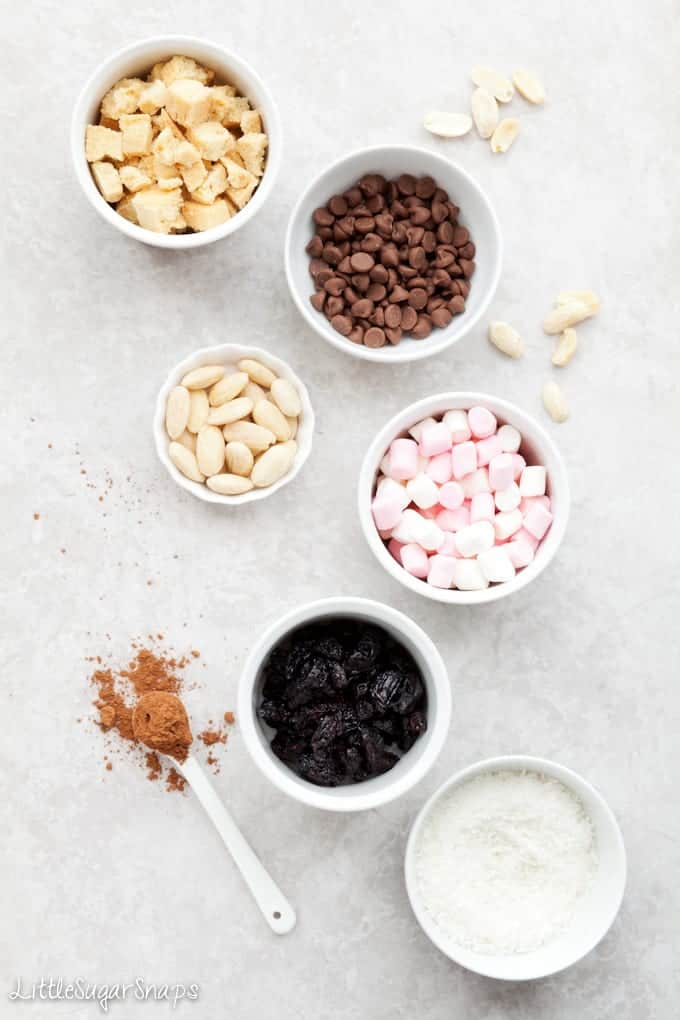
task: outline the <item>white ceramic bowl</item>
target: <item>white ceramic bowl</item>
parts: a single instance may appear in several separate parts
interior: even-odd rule
[[[330,811],[347,812],[366,810],[392,801],[413,787],[433,765],[447,738],[451,713],[451,693],[448,675],[438,650],[422,629],[405,615],[386,605],[366,599],[351,597],[338,597],[319,600],[294,609],[280,619],[257,640],[249,656],[240,679],[238,697],[239,721],[246,746],[260,770],[284,793],[305,804]],[[357,784],[331,788],[317,786],[299,777],[272,753],[267,737],[268,729],[257,717],[262,685],[262,668],[272,648],[288,633],[313,621],[343,617],[370,621],[384,628],[403,644],[413,656],[421,671],[427,694],[428,729],[389,772]]]
[[[443,156],[423,148],[387,144],[359,150],[334,163],[315,178],[300,197],[290,217],[285,244],[285,267],[291,294],[301,313],[312,328],[328,342],[351,357],[389,364],[418,360],[439,353],[466,335],[484,314],[497,287],[502,265],[502,238],[497,218],[488,198],[479,185],[461,168]],[[349,189],[362,175],[376,171],[391,179],[406,172],[419,176],[430,174],[460,208],[460,223],[467,227],[476,246],[476,266],[464,314],[455,317],[445,329],[434,329],[428,338],[419,341],[406,336],[398,345],[373,349],[351,342],[334,330],[326,318],[311,306],[310,297],[315,292],[309,270],[309,256],[305,249],[313,233],[312,211],[326,203],[335,194]]]
[[[568,478],[563,460],[551,437],[531,416],[512,403],[487,394],[476,392],[451,392],[431,396],[410,405],[390,420],[378,433],[365,455],[360,472],[358,487],[358,508],[361,525],[370,548],[380,563],[395,579],[416,593],[439,602],[470,605],[491,602],[520,590],[541,573],[553,558],[563,538],[568,521],[570,501]],[[541,543],[531,564],[519,571],[512,580],[477,591],[448,590],[434,587],[408,573],[389,553],[375,526],[371,511],[371,504],[380,463],[393,439],[406,434],[409,428],[425,417],[438,417],[449,409],[466,408],[483,405],[495,414],[501,424],[511,424],[519,430],[523,438],[521,450],[529,464],[543,464],[547,470],[547,488],[554,517],[550,530]]]
[[[256,73],[244,60],[222,47],[203,39],[181,35],[169,35],[142,40],[114,53],[96,69],[84,86],[76,102],[71,121],[71,152],[76,175],[86,196],[98,213],[110,224],[128,236],[147,244],[168,249],[196,248],[224,238],[244,226],[261,208],[271,192],[281,161],[282,134],[277,110],[269,91]],[[163,235],[143,228],[128,221],[106,202],[97,188],[85,156],[85,132],[88,124],[97,123],[100,104],[105,93],[123,77],[147,75],[154,63],[175,55],[189,56],[216,72],[216,78],[234,84],[262,115],[263,129],[268,135],[268,150],[264,174],[252,198],[243,209],[225,223],[203,232],[191,234]]]
[[[286,362],[262,349],[246,345],[234,344],[225,344],[198,350],[182,361],[171,370],[158,394],[153,419],[153,433],[158,458],[178,485],[198,498],[211,503],[233,506],[267,498],[293,480],[309,456],[312,446],[314,427],[314,413],[306,387]],[[184,476],[171,461],[168,454],[169,438],[165,429],[165,413],[167,397],[171,389],[178,384],[187,372],[206,364],[223,364],[232,366],[236,372],[236,362],[243,358],[252,358],[262,362],[278,376],[290,381],[298,391],[302,406],[296,438],[298,448],[293,464],[288,473],[269,487],[253,489],[240,495],[232,496],[222,495],[212,491],[205,484],[194,482]]]
[[[602,939],[614,921],[622,901],[626,880],[626,856],[622,835],[615,817],[600,793],[575,772],[557,763],[534,757],[515,755],[487,759],[465,768],[450,778],[426,802],[413,823],[407,845],[405,860],[405,881],[412,908],[424,932],[445,955],[467,969],[488,977],[516,981],[542,978],[571,966],[592,950]],[[435,921],[422,899],[416,872],[416,853],[425,823],[438,801],[452,789],[480,774],[501,770],[533,771],[558,779],[580,799],[594,826],[598,857],[597,869],[591,887],[577,904],[570,926],[544,946],[531,952],[513,955],[493,955],[476,953],[453,942]]]

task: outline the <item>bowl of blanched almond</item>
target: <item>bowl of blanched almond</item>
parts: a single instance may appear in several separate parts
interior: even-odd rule
[[[158,395],[153,422],[154,438],[159,459],[177,484],[204,501],[232,505],[258,500],[273,494],[296,476],[311,451],[314,426],[314,413],[306,387],[289,366],[279,358],[259,348],[234,343],[199,350],[184,360],[171,371]]]
[[[223,238],[245,224],[261,207],[271,190],[279,164],[280,130],[275,105],[262,81],[244,61],[218,46],[189,37],[173,36],[139,42],[114,55],[99,68],[85,86],[77,102],[72,121],[72,148],[75,170],[84,191],[96,210],[109,222],[128,235],[149,244],[169,248],[195,247]]]

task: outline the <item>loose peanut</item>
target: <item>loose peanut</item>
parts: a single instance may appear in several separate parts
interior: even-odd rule
[[[495,321],[490,323],[488,332],[489,340],[503,353],[512,358],[518,359],[524,352],[524,344],[522,339],[518,332],[511,326],[507,323],[502,321]]]
[[[251,399],[244,397],[240,397],[211,409],[208,416],[208,424],[213,425],[225,425],[235,422],[248,416],[253,410],[253,405]]]
[[[176,386],[170,392],[167,399],[165,420],[166,430],[171,440],[176,440],[184,431],[188,422],[190,407],[190,394],[188,389],[183,386]]]
[[[202,483],[206,479],[199,469],[195,455],[183,445],[178,442],[173,442],[169,443],[168,452],[170,459],[177,469],[190,480]]]
[[[425,115],[423,123],[425,128],[431,133],[439,137],[446,138],[460,137],[468,133],[472,126],[472,120],[467,114],[433,111]]]
[[[220,380],[224,376],[225,372],[224,366],[210,365],[201,366],[187,373],[181,381],[181,385],[191,390],[197,390],[204,389],[211,386]]]
[[[240,420],[224,427],[223,432],[224,437],[227,442],[238,441],[243,442],[254,453],[259,453],[265,450],[276,442],[276,436],[268,429],[254,423]]]
[[[225,455],[225,443],[221,429],[213,425],[205,425],[197,435],[196,458],[200,471],[207,476],[218,474],[224,465]]]
[[[233,474],[243,476],[249,476],[252,470],[254,462],[253,454],[248,446],[242,442],[234,441],[226,445],[225,457],[227,470]]]
[[[225,376],[218,382],[211,387],[209,394],[209,400],[211,407],[219,406],[237,397],[244,389],[248,383],[248,377],[246,373],[240,372]]]
[[[541,82],[533,73],[526,69],[518,69],[513,74],[513,83],[518,92],[528,101],[536,105],[540,105],[544,103],[545,99],[545,91]]]
[[[511,147],[518,135],[520,127],[518,118],[505,118],[499,123],[490,139],[490,146],[493,153],[504,153]]]
[[[544,384],[542,391],[542,397],[544,405],[551,418],[558,423],[563,423],[569,416],[569,411],[566,399],[557,383],[553,381],[549,381]]]
[[[211,476],[207,480],[207,486],[214,492],[224,495],[239,495],[249,491],[253,488],[253,483],[250,478],[243,477],[235,474],[229,474],[225,473]]]
[[[543,324],[544,332],[549,335],[561,333],[566,329],[581,322],[595,314],[593,308],[580,300],[573,299],[555,307],[545,318]]]
[[[263,400],[256,405],[252,412],[252,417],[257,424],[270,430],[280,442],[286,442],[290,437],[290,429],[286,419],[277,406],[269,400]]]
[[[297,444],[293,441],[288,441],[276,445],[261,455],[255,463],[251,475],[252,482],[257,488],[270,486],[288,472],[293,462],[297,449]]]
[[[286,417],[296,417],[300,414],[302,409],[300,399],[297,391],[293,384],[287,380],[282,378],[277,378],[272,384],[270,389],[271,397],[274,402]]]
[[[191,392],[190,397],[190,410],[187,425],[188,431],[197,434],[200,430],[207,422],[209,411],[210,410],[208,396],[204,390],[196,390]]]
[[[564,330],[561,335],[552,358],[552,364],[559,367],[563,367],[567,365],[573,356],[577,348],[578,343],[576,331],[571,327]]]
[[[498,124],[499,117],[496,99],[491,93],[484,88],[475,88],[471,98],[471,106],[473,119],[478,133],[482,139],[490,138]]]
[[[507,77],[491,68],[480,66],[475,66],[471,72],[471,77],[474,84],[481,88],[485,89],[495,97],[499,102],[506,103],[512,99],[514,91],[512,83]]]
[[[238,362],[238,367],[240,371],[247,373],[251,380],[268,389],[276,378],[276,374],[267,367],[257,360],[245,358]]]

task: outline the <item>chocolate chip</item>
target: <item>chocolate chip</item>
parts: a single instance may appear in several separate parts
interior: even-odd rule
[[[408,300],[409,294],[407,290],[401,286],[397,285],[393,289],[389,295],[389,300],[394,303],[402,302]]]
[[[342,277],[333,275],[324,284],[324,289],[327,293],[337,297],[340,295],[345,288],[345,282]]]
[[[315,210],[313,214],[313,221],[320,227],[330,227],[334,221],[334,216],[326,207],[320,207]]]
[[[429,222],[431,217],[430,209],[423,207],[418,207],[413,209],[412,208],[410,215],[411,223],[417,226],[421,226]]]
[[[326,265],[321,258],[312,258],[310,262],[309,269],[310,275],[314,278],[318,277],[318,273],[326,268]]]
[[[465,311],[465,298],[459,295],[455,295],[448,304],[449,309],[453,315],[460,314]]]
[[[324,291],[316,291],[310,298],[310,302],[315,309],[319,312],[323,310],[325,299],[326,301],[326,295]]]
[[[432,320],[424,314],[419,315],[415,325],[411,331],[411,335],[416,339],[423,339],[430,335],[432,328]]]
[[[409,174],[402,174],[397,180],[397,187],[401,195],[406,196],[415,194],[416,186],[416,180],[414,176]]]
[[[334,217],[342,217],[346,215],[348,208],[347,200],[342,195],[336,195],[331,198],[328,203],[328,208]]]
[[[423,288],[418,287],[410,291],[408,295],[408,303],[413,309],[418,310],[423,309],[427,302],[427,291]]]
[[[399,327],[395,327],[393,328],[385,328],[385,334],[388,340],[391,344],[396,346],[400,341],[402,337],[403,333],[402,329]]]
[[[373,282],[369,287],[366,293],[366,296],[376,303],[381,301],[386,297],[387,293],[386,287],[382,284]]]
[[[348,336],[352,329],[353,325],[351,318],[345,315],[337,314],[331,318],[331,324],[335,330],[344,336]]]
[[[350,259],[352,267],[356,272],[363,273],[367,273],[375,264],[374,258],[370,254],[360,251],[352,255]]]
[[[345,303],[342,297],[338,296],[328,296],[326,302],[325,309],[325,313],[328,318],[331,319],[335,316],[341,314],[343,311]]]
[[[337,265],[341,261],[343,256],[342,253],[338,247],[334,245],[325,245],[321,258],[328,264],[333,266]]]
[[[365,293],[369,288],[371,281],[368,274],[362,273],[364,274],[354,274],[352,277],[352,284],[355,290],[361,293]]]
[[[380,327],[384,326],[384,309],[380,306],[375,308],[373,312],[369,318],[370,322]]]
[[[417,312],[409,304],[402,308],[401,328],[406,332],[410,332],[416,324],[418,317]]]
[[[469,233],[467,229],[459,225],[455,227],[453,232],[452,243],[458,248],[463,246],[469,242]]]
[[[381,249],[384,240],[376,233],[370,232],[366,234],[361,242],[361,250],[366,252],[373,253]]]
[[[359,344],[363,343],[364,332],[364,328],[360,325],[356,324],[352,329],[348,335],[348,339],[353,342]]]
[[[363,339],[365,346],[372,348],[379,348],[385,345],[386,339],[385,332],[379,327],[373,326],[366,330]]]
[[[307,253],[314,258],[318,258],[323,250],[323,241],[317,233],[309,242],[306,248]]]
[[[361,191],[358,187],[354,187],[345,192],[343,197],[345,198],[350,208],[353,208],[358,205],[363,201],[363,196]]]
[[[409,265],[413,268],[419,270],[423,270],[428,264],[427,254],[422,246],[417,245],[409,249],[408,257]]]
[[[432,177],[426,176],[419,179],[416,185],[416,195],[422,199],[429,199],[433,196],[436,189],[436,183]]]
[[[402,319],[402,315],[401,308],[396,304],[389,304],[385,310],[385,324],[392,329],[395,329],[400,326]]]
[[[445,307],[437,307],[431,314],[431,318],[434,325],[440,328],[444,328],[449,325],[452,320],[453,316],[451,311]]]
[[[465,278],[470,278],[474,272],[475,268],[475,262],[470,260],[464,259],[459,259],[459,264],[462,270],[463,274]]]
[[[315,281],[317,286],[323,287],[327,281],[334,277],[333,270],[328,267],[324,262],[323,267],[315,276]]]
[[[386,284],[388,279],[388,271],[386,267],[381,264],[377,264],[371,269],[369,275],[372,282]]]
[[[367,318],[374,312],[374,302],[367,297],[365,297],[354,302],[351,306],[351,312],[354,317],[359,318]]]
[[[382,264],[387,267],[396,267],[399,263],[399,253],[394,245],[385,245],[380,254]]]

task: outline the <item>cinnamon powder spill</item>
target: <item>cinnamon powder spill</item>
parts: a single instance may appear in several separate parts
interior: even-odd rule
[[[154,781],[166,778],[166,790],[182,792],[187,784],[175,768],[165,766],[157,753],[144,746],[135,734],[133,723],[133,712],[142,698],[163,692],[164,696],[173,695],[181,700],[182,692],[194,687],[183,674],[188,665],[200,657],[200,652],[193,649],[186,655],[179,656],[159,646],[164,636],[160,633],[147,635],[151,645],[137,641],[132,642],[132,657],[128,663],[118,668],[105,664],[105,656],[89,656],[86,660],[97,665],[89,680],[95,692],[93,705],[97,711],[96,725],[106,735],[108,753],[127,753],[144,768],[148,779]],[[227,735],[222,726],[214,727],[211,719],[199,736],[205,748],[215,748],[226,743]],[[187,728],[180,744],[174,747],[175,755],[180,761],[185,757],[191,738],[187,720]],[[221,764],[214,754],[208,754],[206,760],[216,774]],[[233,720],[233,714],[225,711],[224,719]],[[108,759],[105,767],[109,772],[114,767]]]

